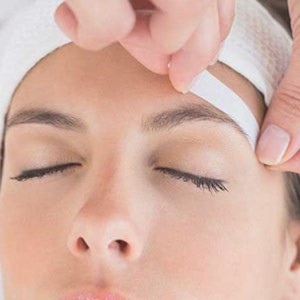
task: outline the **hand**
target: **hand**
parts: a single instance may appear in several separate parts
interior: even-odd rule
[[[169,74],[171,82],[176,90],[186,93],[191,85],[193,78],[197,75],[211,63],[216,61],[219,51],[231,28],[235,14],[235,0],[154,0],[150,2],[146,0],[121,0],[117,1],[97,0],[67,0],[58,9],[55,16],[57,23],[65,34],[69,36],[74,43],[83,48],[90,50],[99,50],[117,41],[133,56],[148,69],[159,74]],[[152,14],[140,11],[142,9],[152,10]]]
[[[294,42],[293,43],[293,49],[290,66],[285,76],[278,87],[274,95],[262,127],[262,134],[259,140],[256,152],[259,160],[274,169],[293,172],[300,174],[300,85],[300,0],[288,0]]]

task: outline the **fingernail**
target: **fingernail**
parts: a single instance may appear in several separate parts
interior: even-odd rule
[[[178,87],[177,90],[181,92],[183,94],[187,94],[190,90],[196,83],[198,79],[198,78],[201,73],[198,74],[198,75],[193,78],[190,84],[186,87]]]
[[[217,62],[219,58],[219,54],[217,54],[217,56],[213,59],[211,63],[209,63],[209,66],[211,66],[217,63]]]
[[[279,127],[273,124],[269,124],[265,130],[262,134],[259,140],[257,148],[258,157],[261,162],[268,165],[275,165],[280,163],[287,150],[290,143],[291,138],[289,134],[285,131]]]

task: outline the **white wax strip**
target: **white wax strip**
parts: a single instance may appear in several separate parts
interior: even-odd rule
[[[205,69],[198,77],[193,87],[189,91],[194,94],[202,98],[216,107],[228,115],[232,119],[241,127],[248,137],[248,139],[253,149],[255,149],[258,136],[260,130],[259,125],[251,111],[242,99],[228,87],[218,79],[206,70]]]

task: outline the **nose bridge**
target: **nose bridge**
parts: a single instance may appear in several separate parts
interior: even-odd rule
[[[153,207],[150,201],[146,201],[146,196],[144,195],[139,172],[135,172],[135,168],[134,164],[129,163],[130,159],[126,155],[127,150],[123,148],[124,151],[110,151],[108,155],[104,157],[94,164],[95,169],[91,171],[86,182],[85,203],[77,215],[69,239],[69,247],[75,255],[83,255],[86,248],[94,256],[108,257],[110,252],[118,250],[122,254],[121,246],[127,245],[127,252],[124,257],[135,259],[142,253],[144,245],[151,228],[150,222],[153,211]],[[79,241],[84,247],[80,246]]]
[[[121,214],[124,216],[132,214],[137,201],[142,201],[143,199],[137,200],[140,188],[140,186],[135,185],[140,179],[137,173],[139,163],[136,155],[134,161],[129,153],[134,151],[133,146],[129,149],[128,145],[124,144],[120,145],[115,143],[107,152],[105,155],[95,161],[88,185],[89,194],[87,195],[88,201],[87,206],[95,206],[95,209],[108,215],[116,215]]]
[[[144,170],[147,168],[145,156],[142,150],[143,136],[136,132],[128,129],[127,133],[121,132],[110,139],[110,145],[105,145],[106,150],[94,162],[90,180],[88,184],[90,191],[88,197],[90,202],[96,202],[96,206],[105,207],[110,211],[116,214],[119,210],[123,215],[132,214],[140,203],[144,202],[142,197],[146,183],[146,178]],[[139,208],[147,208],[144,205]]]

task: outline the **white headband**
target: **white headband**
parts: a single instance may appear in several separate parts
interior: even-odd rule
[[[237,0],[236,15],[234,23],[230,33],[227,38],[219,60],[229,66],[249,80],[264,96],[266,105],[269,105],[272,96],[276,87],[286,71],[290,60],[292,41],[288,34],[276,20],[272,17],[268,11],[255,0]],[[4,45],[3,50],[0,54],[0,132],[2,136],[4,124],[4,118],[7,111],[13,94],[18,85],[30,69],[36,65],[41,59],[58,48],[71,42],[59,29],[54,20],[54,11],[64,0],[36,0],[25,10],[20,13],[12,20],[5,30],[0,31],[1,46]],[[258,125],[252,113],[243,100],[219,80],[206,71],[200,75],[195,85],[190,91],[209,102],[230,116],[244,131],[248,135],[250,144],[254,149],[259,129]]]
[[[254,150],[259,132],[259,125],[251,111],[242,99],[235,93],[218,79],[210,73],[208,71],[204,71],[201,75],[199,75],[194,86],[189,90],[194,94],[202,98],[225,113],[238,124],[247,136],[250,144]]]
[[[234,23],[230,33],[226,40],[225,45],[220,55],[219,60],[241,74],[246,78],[263,94],[265,103],[268,107],[275,90],[287,69],[290,59],[292,47],[292,41],[290,37],[283,27],[277,22],[265,8],[255,0],[237,0],[236,15]],[[223,83],[207,71],[199,75],[194,86],[189,91],[201,97],[228,115],[241,127],[248,137],[249,142],[253,149],[255,149],[260,127],[252,112],[241,98]]]

